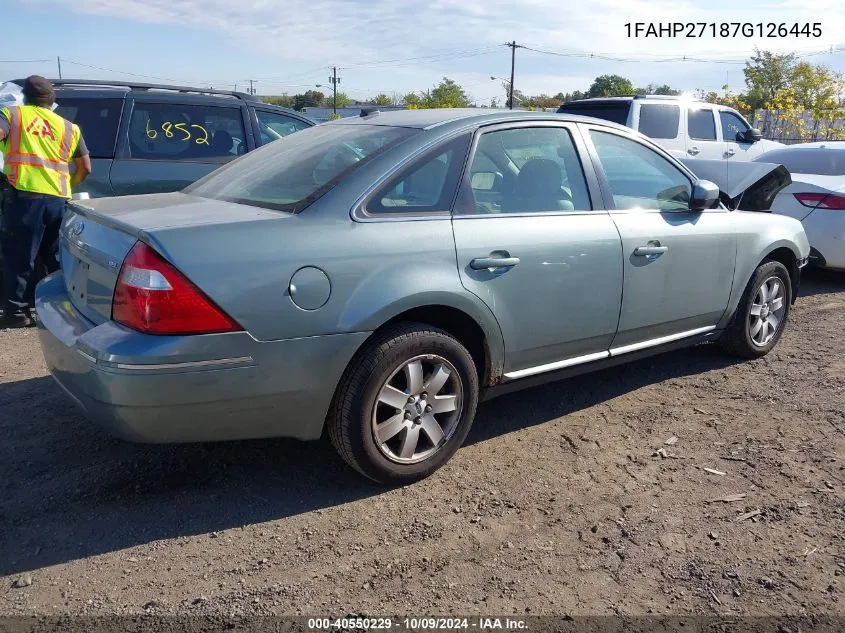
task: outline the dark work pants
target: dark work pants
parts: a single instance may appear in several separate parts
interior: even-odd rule
[[[7,192],[0,224],[0,246],[3,263],[3,308],[10,314],[28,311],[33,294],[32,287],[37,281],[35,274],[36,259],[40,256],[50,274],[59,269],[59,235],[62,218],[67,202],[64,198],[52,196],[31,196],[12,190]]]

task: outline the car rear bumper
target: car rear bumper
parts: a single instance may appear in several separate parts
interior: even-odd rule
[[[97,326],[84,318],[71,304],[60,272],[45,279],[36,290],[39,338],[47,366],[56,381],[84,411],[90,420],[115,435],[132,441],[161,443],[228,440],[268,437],[291,437],[304,440],[319,439],[336,384],[354,353],[367,336],[367,332],[261,342],[244,333],[184,337],[150,336],[129,330],[109,321]]]
[[[845,269],[845,212],[837,210],[827,210],[816,208],[802,222],[810,244],[815,252],[814,264],[835,269]]]

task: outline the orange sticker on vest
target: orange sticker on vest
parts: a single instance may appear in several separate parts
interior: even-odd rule
[[[48,121],[39,117],[35,117],[29,124],[26,129],[26,132],[34,136],[38,136],[45,138],[49,137],[52,141],[56,142],[56,139]]]

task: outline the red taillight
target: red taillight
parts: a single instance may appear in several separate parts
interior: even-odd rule
[[[203,334],[241,331],[241,327],[227,315],[181,273],[152,248],[141,242],[137,242],[123,261],[114,293],[112,309],[112,320],[127,327],[147,334],[174,335]]]
[[[835,210],[845,210],[845,195],[841,195],[820,193],[795,193],[794,196],[802,205],[813,208]]]

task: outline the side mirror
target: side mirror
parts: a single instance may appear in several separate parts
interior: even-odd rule
[[[741,142],[745,142],[752,143],[756,142],[762,139],[762,135],[760,131],[756,128],[750,128],[743,133],[737,133],[737,140]]]
[[[712,182],[704,180],[699,180],[694,183],[689,206],[690,210],[697,211],[713,208],[718,203],[720,191],[717,185]]]

